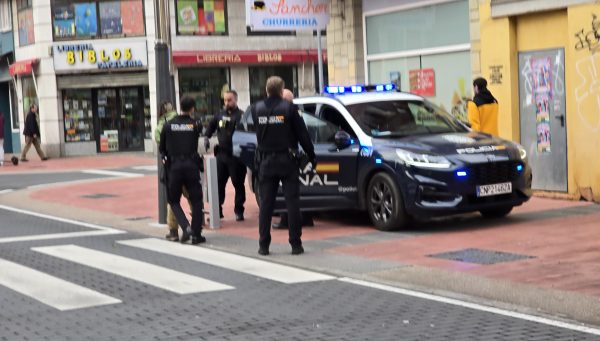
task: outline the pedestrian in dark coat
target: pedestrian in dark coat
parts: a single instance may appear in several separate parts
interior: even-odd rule
[[[41,148],[40,141],[40,131],[37,118],[37,112],[38,108],[36,104],[32,104],[30,107],[30,110],[26,117],[25,121],[25,125],[23,133],[25,136],[25,146],[21,154],[21,161],[26,162],[29,160],[26,157],[29,150],[32,144],[33,144],[38,154],[42,161],[44,161],[48,159]]]

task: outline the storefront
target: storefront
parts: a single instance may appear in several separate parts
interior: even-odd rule
[[[306,83],[310,84],[311,93],[314,93],[314,70],[317,60],[316,50],[274,50],[272,51],[208,51],[196,52],[174,51],[173,60],[177,69],[178,93],[180,97],[184,95],[193,96],[196,100],[198,118],[206,124],[214,114],[223,108],[223,93],[229,89],[235,89],[239,95],[239,106],[244,110],[248,105],[266,97],[265,85],[267,77],[277,75],[283,78],[287,87],[297,95],[301,95]]]
[[[402,1],[400,5],[382,1],[363,2],[364,18],[365,70],[367,83],[396,83],[401,90],[422,95],[462,120],[467,120],[466,111],[466,100],[472,96],[471,81],[469,14],[469,2],[465,0],[443,0],[439,1]]]
[[[64,155],[74,155],[126,151],[145,151],[147,141],[151,139],[151,121],[146,40],[133,38],[129,39],[85,41],[53,44],[53,55],[63,120]]]

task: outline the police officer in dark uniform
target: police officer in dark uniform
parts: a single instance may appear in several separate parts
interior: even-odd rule
[[[181,114],[166,123],[161,133],[159,150],[165,161],[165,166],[167,177],[167,192],[168,200],[179,225],[184,230],[180,240],[183,244],[191,238],[191,244],[203,243],[207,240],[201,235],[203,219],[202,189],[200,183],[200,170],[202,166],[202,160],[198,152],[198,141],[202,128],[191,116],[195,109],[195,101],[190,97],[186,96],[181,99]],[[180,204],[183,185],[187,188],[192,206],[192,222],[191,226]]]
[[[224,109],[212,118],[205,133],[205,146],[207,150],[210,147],[209,140],[216,131],[219,145],[215,147],[215,153],[217,160],[217,171],[220,211],[221,218],[223,218],[223,211],[222,206],[225,200],[226,186],[228,178],[230,178],[235,189],[235,205],[234,210],[236,222],[244,220],[245,187],[244,182],[246,174],[246,167],[238,158],[233,156],[232,136],[239,121],[244,113],[238,108],[237,103],[238,93],[232,89],[224,93]]]
[[[297,255],[304,252],[301,239],[301,223],[299,203],[299,157],[298,144],[299,142],[313,168],[315,164],[315,158],[314,147],[311,141],[306,127],[295,106],[282,98],[284,82],[280,77],[272,76],[267,79],[266,90],[268,98],[259,102],[252,108],[253,122],[255,122],[258,146],[256,154],[256,168],[258,172],[260,200],[259,225],[259,254],[268,256],[271,239],[270,231],[272,215],[277,192],[281,181],[288,211],[289,241],[292,247],[292,254]]]

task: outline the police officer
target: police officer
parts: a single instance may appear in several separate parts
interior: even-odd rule
[[[238,108],[237,103],[238,96],[237,92],[233,90],[225,91],[224,98],[224,109],[213,117],[209,124],[205,133],[205,146],[207,150],[210,147],[209,140],[216,131],[219,145],[215,147],[215,153],[217,160],[217,171],[219,198],[219,207],[221,219],[223,216],[223,211],[222,206],[225,200],[225,191],[228,178],[230,178],[235,189],[235,205],[234,210],[236,222],[244,220],[245,187],[244,182],[246,174],[246,166],[238,158],[233,156],[232,136],[239,121],[244,113]]]
[[[188,241],[191,234],[191,244],[197,244],[207,241],[201,234],[203,221],[203,214],[202,191],[200,183],[200,169],[202,160],[198,152],[198,141],[202,128],[191,116],[195,109],[195,100],[185,95],[180,102],[182,113],[166,123],[161,132],[159,150],[165,161],[165,166],[167,173],[167,190],[168,202],[171,207],[179,225],[183,231],[180,241],[184,243]],[[190,224],[180,204],[183,186],[187,188],[192,206],[192,224],[190,229]]]
[[[314,169],[315,159],[314,147],[311,141],[306,127],[295,106],[282,98],[284,86],[284,82],[280,77],[272,76],[267,79],[266,90],[268,98],[259,102],[252,108],[253,122],[255,121],[258,146],[256,154],[256,164],[258,172],[260,200],[259,225],[259,254],[268,256],[271,239],[270,231],[272,215],[276,196],[280,181],[282,184],[288,212],[289,234],[289,242],[292,247],[292,254],[297,255],[305,252],[302,246],[299,201],[299,179],[298,142],[302,147]]]

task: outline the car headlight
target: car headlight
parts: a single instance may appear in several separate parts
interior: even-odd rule
[[[451,163],[445,157],[441,156],[426,154],[421,154],[413,153],[408,151],[397,149],[396,152],[400,159],[409,165],[421,168],[438,169],[447,169],[451,167]]]
[[[522,160],[526,159],[527,155],[527,151],[521,146],[519,144],[518,148],[521,159]]]

